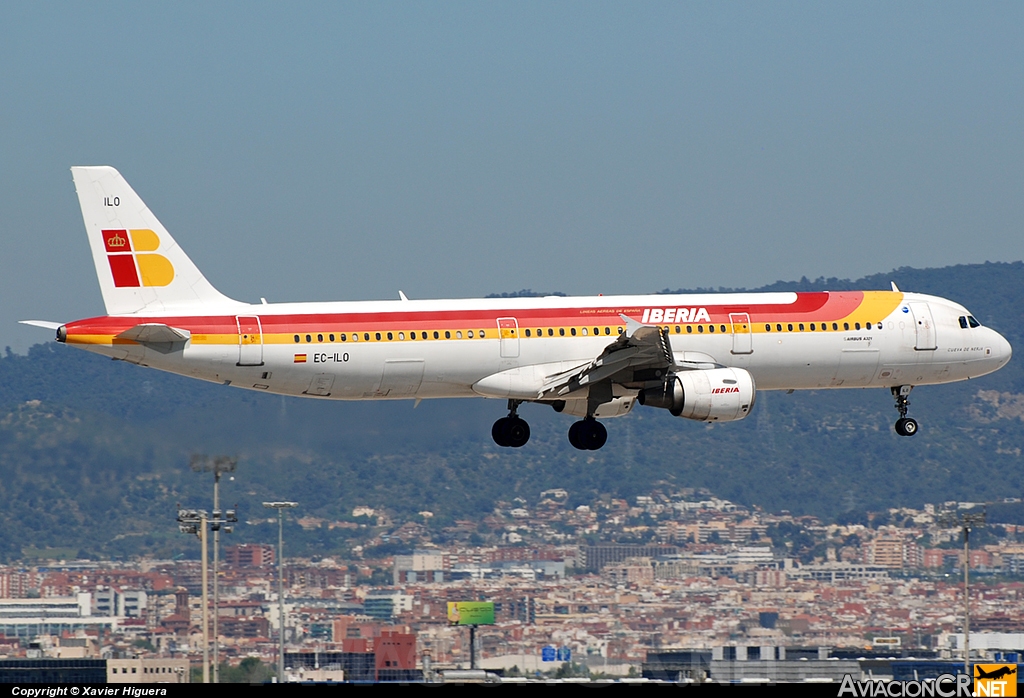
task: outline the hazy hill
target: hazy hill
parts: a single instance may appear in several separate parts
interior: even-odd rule
[[[674,418],[664,411],[642,408],[625,418],[608,421],[609,443],[600,453],[580,453],[570,447],[564,434],[572,420],[535,404],[521,408],[534,430],[530,445],[518,451],[497,448],[490,440],[490,424],[504,413],[504,402],[479,400],[426,401],[414,411],[411,402],[337,403],[257,394],[160,373],[50,343],[33,347],[27,357],[6,353],[0,367],[0,557],[17,556],[22,549],[43,545],[103,555],[194,550],[196,544],[177,533],[174,518],[177,503],[208,507],[210,478],[189,472],[186,459],[191,452],[238,454],[243,460],[235,481],[223,484],[225,502],[238,502],[242,519],[265,519],[262,500],[288,498],[301,502],[301,513],[333,520],[346,517],[357,503],[384,507],[402,516],[433,510],[435,526],[489,512],[497,499],[531,498],[543,489],[564,486],[578,503],[603,493],[631,497],[657,486],[703,486],[738,502],[832,517],[844,512],[947,500],[993,500],[1024,493],[1024,380],[1018,359],[986,379],[914,391],[912,413],[923,427],[915,439],[898,438],[891,429],[896,413],[886,391],[856,390],[760,395],[753,416],[740,423],[709,426]],[[761,290],[888,288],[892,279],[904,290],[932,293],[959,300],[1018,347],[1024,347],[1024,262],[923,270],[902,269],[856,281],[830,280],[779,282]],[[326,553],[344,546],[343,531],[295,534],[298,548]],[[240,527],[235,539],[273,539],[270,525]]]

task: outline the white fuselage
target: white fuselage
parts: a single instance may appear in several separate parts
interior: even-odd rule
[[[823,307],[800,307],[812,294],[712,294],[700,295],[360,302],[246,305],[205,309],[204,315],[173,313],[105,317],[69,324],[67,342],[113,357],[175,373],[266,392],[349,400],[466,397],[534,399],[547,376],[592,362],[625,328],[622,316],[666,328],[677,361],[743,368],[753,376],[758,390],[787,390],[936,384],[969,379],[997,370],[1010,359],[1010,345],[996,331],[980,326],[961,326],[969,313],[961,305],[936,297],[894,292],[866,292],[860,301],[846,299],[839,315],[824,312],[843,295],[832,294]],[[140,323],[162,323],[188,332],[191,338],[177,346],[113,340],[116,329]],[[660,314],[650,309],[673,309],[672,322],[649,322]],[[115,330],[97,331],[94,326],[105,323]]]

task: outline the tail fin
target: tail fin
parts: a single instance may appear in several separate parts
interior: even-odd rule
[[[182,310],[190,306],[237,303],[219,292],[211,285],[130,186],[114,168],[105,166],[71,168],[107,313],[111,315]]]

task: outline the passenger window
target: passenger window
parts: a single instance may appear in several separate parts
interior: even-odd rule
[[[323,340],[323,334],[318,334],[317,337],[318,342],[322,342]]]
[[[305,339],[306,343],[310,343],[312,340],[311,335],[307,334],[305,337]]]
[[[704,331],[704,326],[702,325],[697,325],[698,333],[703,333]]]
[[[675,334],[680,334],[681,330],[680,326],[675,326],[674,329]]]
[[[843,324],[844,330],[848,331],[850,328],[849,323],[845,323],[845,321]]]
[[[411,334],[409,335],[411,340],[416,340],[417,338],[417,333],[414,331],[409,333]]]
[[[404,340],[405,338],[404,332],[399,332],[398,336],[399,338],[399,340]]]
[[[531,337],[531,331],[530,329],[526,329],[525,331],[526,337]]]
[[[771,326],[770,324],[766,324],[765,326],[766,330],[765,328],[766,333],[771,331]]]
[[[692,333],[693,331],[693,326],[691,325],[687,325],[686,328],[687,333]]]
[[[715,326],[713,325],[709,325],[709,332],[714,333],[715,329]]]
[[[333,333],[329,335],[329,340],[332,342],[336,341],[335,340],[335,336]]]
[[[559,328],[559,334],[560,336],[564,336],[565,334],[565,329],[563,328]]]
[[[805,327],[803,323],[799,323],[799,331],[804,331]]]
[[[463,337],[462,331],[457,331],[456,334],[456,338],[460,339],[464,338]]]
[[[600,328],[596,327],[594,327],[593,330],[594,330],[593,334],[596,336],[600,335]]]
[[[570,331],[572,336],[576,336],[577,334],[576,328],[571,328],[571,330]]]
[[[855,328],[856,330],[860,330],[861,329],[861,325],[858,321],[856,324],[855,322]]]
[[[480,332],[479,330],[479,337],[481,338],[485,338],[485,333],[482,329]]]
[[[610,335],[610,327],[605,327],[605,335]]]
[[[468,338],[474,338],[474,331],[470,330],[469,330],[467,334]]]
[[[382,337],[382,335],[380,332],[376,332],[378,333],[375,333],[375,338],[377,341],[381,341]]]
[[[354,342],[358,342],[359,340],[359,336],[357,333],[353,333],[352,335],[352,339]]]
[[[832,323],[832,329],[835,331],[839,330],[838,329],[838,323]]]
[[[434,331],[433,334],[433,338],[435,339],[439,339],[439,335],[438,331]]]
[[[787,330],[789,331],[793,331],[793,325],[794,324],[790,323],[788,324],[787,325]]]
[[[872,329],[872,323],[868,322],[867,324],[866,322],[866,329],[868,330]]]
[[[298,335],[294,335],[294,339],[295,343],[299,343],[300,341],[300,336]],[[962,318],[963,322],[963,325],[966,329],[966,320]]]
[[[815,331],[815,323],[811,323],[809,327],[810,331]]]
[[[345,333],[342,333],[340,336],[341,341],[344,342],[346,341],[347,337]]]
[[[971,328],[975,328],[980,327],[980,322],[979,322],[972,316],[968,316],[968,321],[969,325]]]
[[[625,331],[623,327],[617,327],[617,334],[624,334],[624,330]]]
[[[725,325],[721,325],[720,328],[721,332],[724,333],[726,332],[726,327]]]
[[[446,339],[450,339],[451,338],[451,334],[450,331],[445,331],[445,337]]]

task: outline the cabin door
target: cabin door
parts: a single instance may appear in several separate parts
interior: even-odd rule
[[[236,324],[238,329],[239,345],[239,353],[238,366],[263,366],[263,342],[260,318],[255,316],[236,316]]]
[[[511,317],[497,319],[500,342],[500,354],[502,358],[515,358],[519,356],[519,330],[516,318]]]
[[[916,333],[916,342],[915,349],[920,350],[933,350],[937,349],[935,327],[930,308],[926,302],[909,302],[908,304],[915,321]]]

